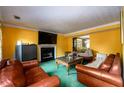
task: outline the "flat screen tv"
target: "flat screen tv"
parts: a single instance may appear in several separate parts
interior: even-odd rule
[[[50,33],[44,32],[39,31],[38,34],[38,43],[41,44],[56,44],[57,42],[57,34]]]

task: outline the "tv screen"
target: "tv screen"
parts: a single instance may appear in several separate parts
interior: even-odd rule
[[[22,61],[25,61],[37,59],[37,46],[34,44],[30,45],[23,45],[22,48]],[[27,57],[27,55],[28,55],[28,56]]]
[[[56,44],[57,42],[57,34],[50,33],[44,32],[39,31],[38,36],[38,43],[41,44]]]
[[[22,62],[24,61],[33,60],[37,59],[37,45],[35,44],[32,44],[28,45],[16,45],[15,56],[16,59]]]

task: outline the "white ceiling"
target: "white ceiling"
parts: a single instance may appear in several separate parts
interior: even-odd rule
[[[4,23],[13,25],[27,27],[40,30],[43,31],[48,31],[58,33],[62,33],[64,34],[73,32],[89,28],[114,22],[119,21],[120,21],[120,15],[121,7],[119,6],[0,6],[0,21]],[[14,19],[14,15],[20,16],[22,20],[18,20]]]

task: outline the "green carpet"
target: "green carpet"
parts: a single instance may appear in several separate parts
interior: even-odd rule
[[[61,85],[59,86],[64,87],[86,87],[86,86],[82,84],[77,80],[77,76],[76,72],[75,67],[71,67],[69,71],[69,76],[68,74],[65,66],[64,66],[60,64],[58,67],[58,69],[55,62],[55,60],[51,60],[53,61],[42,62],[40,65],[41,68],[42,66],[42,69],[45,69],[43,70],[51,76],[53,75],[57,75],[60,79],[61,81]]]

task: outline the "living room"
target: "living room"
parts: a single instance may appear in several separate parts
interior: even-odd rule
[[[52,77],[44,80],[37,84],[32,83],[38,83],[33,81],[29,81],[27,85],[23,84],[19,86],[46,86],[75,87],[98,86],[110,86],[123,87],[123,82],[122,71],[117,77],[112,74],[108,75],[109,71],[104,75],[108,74],[103,81],[98,79],[102,77],[97,78],[98,80],[94,79],[90,81],[84,80],[77,74],[80,69],[84,68],[88,71],[94,71],[94,69],[88,70],[87,66],[96,62],[95,60],[99,54],[103,56],[109,57],[110,54],[113,54],[118,57],[117,53],[121,54],[120,55],[122,59],[123,55],[122,50],[123,46],[121,33],[122,35],[120,17],[121,8],[123,8],[119,6],[111,7],[113,6],[97,7],[99,6],[93,7],[84,7],[86,6],[78,7],[51,7],[53,6],[45,7],[30,7],[26,8],[22,6],[23,7],[11,6],[10,7],[4,6],[0,6],[0,12],[2,16],[0,20],[1,24],[0,28],[1,30],[0,34],[1,38],[1,59],[7,59],[4,65],[1,69],[5,68],[7,64],[12,64],[14,62],[12,60],[17,60],[24,61],[23,63],[27,65],[27,63],[32,64],[36,66],[37,62],[42,69],[42,73],[48,73],[47,74]],[[65,64],[69,62],[62,62],[61,57],[67,56],[68,61],[73,59],[69,56],[77,56],[82,49],[78,50],[78,46],[76,50],[75,47],[74,40],[83,36],[88,36],[89,42],[89,47],[85,51],[85,52],[89,49],[92,50],[92,60],[88,61],[84,62],[85,58],[90,56],[83,52],[81,55],[86,55],[78,58],[81,60],[76,61],[71,67],[71,64]],[[23,55],[21,59],[17,52],[18,51],[17,46],[24,45],[32,45],[32,44],[36,46],[35,53],[35,58],[26,57],[31,54],[31,49],[29,53],[24,58],[28,59],[24,60],[23,59]],[[48,55],[53,57],[52,60],[43,61],[42,57],[46,52],[42,53],[42,49],[47,48],[43,51],[48,51],[48,48],[54,48],[53,53]],[[89,21],[90,25],[84,24],[79,20]],[[83,13],[86,8],[89,12],[84,15]],[[14,84],[6,85],[5,86],[15,86],[16,84],[15,82]],[[96,10],[97,15],[91,12]],[[40,71],[38,67],[33,70]],[[85,66],[84,67],[79,65],[77,67],[77,63]],[[1,80],[1,86],[4,86],[4,84]],[[96,80],[97,85],[92,81]],[[103,63],[98,62],[99,66]],[[77,19],[79,21],[71,20],[73,19]],[[29,47],[24,50],[28,51]],[[88,16],[90,12],[92,16]],[[39,10],[41,13],[39,17]],[[44,74],[45,78],[48,76]],[[122,69],[120,66],[118,69]],[[111,76],[108,79],[107,76]],[[119,61],[122,66],[123,64]],[[84,76],[82,77],[91,78]],[[36,12],[33,14],[34,10]],[[102,61],[104,62],[105,58]],[[35,60],[33,64],[33,60]],[[84,73],[86,73],[84,69]],[[99,10],[102,9],[102,13],[101,10]],[[26,72],[29,73],[31,72]],[[93,74],[96,75],[98,74]],[[29,78],[31,77],[26,77]]]

